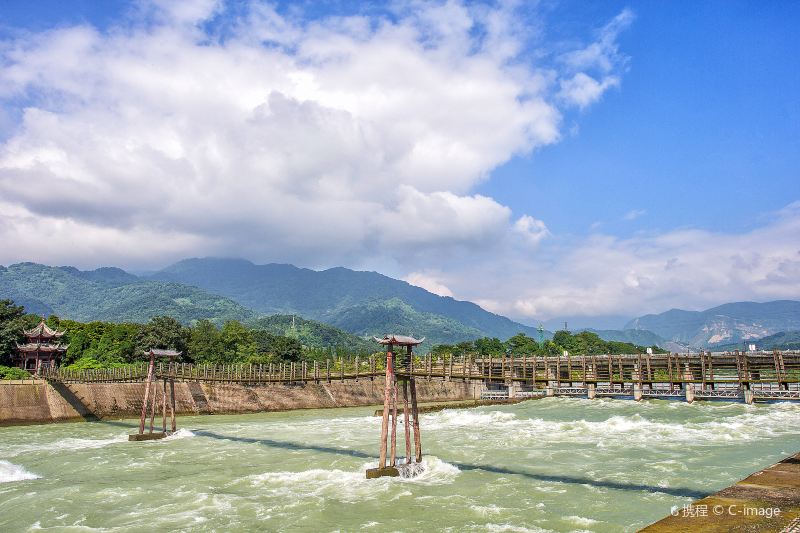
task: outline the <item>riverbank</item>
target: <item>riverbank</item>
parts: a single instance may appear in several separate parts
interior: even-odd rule
[[[714,494],[674,510],[671,515],[641,530],[641,533],[686,533],[700,531],[710,533],[743,532],[781,532],[792,533],[800,531],[800,452],[754,474],[739,482]]]
[[[214,382],[175,382],[176,411],[178,415],[197,414],[232,414],[324,408],[368,406],[383,404],[384,378],[313,383],[244,385]],[[73,384],[53,383],[40,380],[0,381],[0,426],[115,418],[134,418],[139,416],[142,406],[144,383],[81,383]],[[457,381],[417,380],[419,402],[446,402],[479,398],[481,384],[467,383]]]

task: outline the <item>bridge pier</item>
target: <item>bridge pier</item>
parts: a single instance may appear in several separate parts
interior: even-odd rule
[[[633,396],[635,401],[641,401],[643,397],[643,388],[641,384],[639,383],[634,383],[633,386]]]
[[[588,399],[595,399],[596,397],[596,383],[588,383],[587,386],[587,395]]]
[[[413,427],[414,449],[414,459],[417,464],[422,463],[422,452],[416,389],[414,374],[412,347],[424,342],[410,337],[394,335],[375,340],[380,344],[387,346],[386,359],[384,402],[382,417],[381,435],[378,467],[367,469],[365,478],[370,479],[387,476],[396,477],[401,474],[397,463],[396,448],[398,412],[397,406],[398,394],[398,380],[402,383],[404,428],[406,457],[405,464],[410,465],[412,461],[410,436]],[[395,371],[394,346],[406,347],[403,373],[398,377]],[[412,428],[408,427],[410,418]],[[389,450],[387,459],[387,445]]]
[[[754,403],[754,394],[752,390],[750,389],[745,389],[743,392],[744,396],[744,400],[746,404],[751,405]]]
[[[685,396],[687,403],[693,403],[694,399],[694,384],[692,383],[686,383],[685,386]]]
[[[510,381],[507,385],[508,393],[508,398],[511,399],[516,397],[517,395],[518,384],[514,381]]]
[[[632,389],[633,387],[633,394],[634,400],[638,402],[642,400],[643,394],[641,378],[641,370],[638,364],[634,366],[634,370],[631,377],[633,382]]]

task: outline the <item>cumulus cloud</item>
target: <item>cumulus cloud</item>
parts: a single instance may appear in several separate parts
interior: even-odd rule
[[[457,293],[468,298],[479,298],[491,293],[492,299],[482,299],[482,304],[493,311],[523,318],[545,319],[562,315],[636,314],[662,311],[675,307],[702,309],[730,301],[753,300],[760,301],[800,297],[800,202],[795,202],[769,217],[760,227],[738,234],[686,229],[622,238],[597,233],[577,240],[568,246],[541,251],[536,260],[522,255],[506,256],[501,264],[482,264],[477,271],[463,271],[441,279]],[[484,279],[480,293],[471,288],[470,280]]]
[[[210,0],[178,2],[141,1],[129,20],[105,31],[85,24],[25,35],[0,46],[0,99],[19,108],[21,118],[0,148],[0,262],[28,260],[89,266],[114,261],[126,266],[153,266],[187,255],[238,255],[261,261],[290,261],[308,265],[362,264],[375,257],[402,257],[401,245],[419,249],[488,247],[519,234],[534,245],[548,233],[543,223],[526,215],[513,221],[511,210],[491,198],[474,194],[473,188],[510,157],[559,141],[564,87],[581,78],[581,64],[613,77],[619,54],[614,43],[622,22],[615,20],[598,34],[597,42],[554,65],[533,64],[520,56],[526,36],[511,3],[494,6],[454,2],[400,4],[393,16],[359,14],[310,20],[278,13],[270,4],[256,2],[226,18],[226,2]],[[594,101],[610,84],[601,79],[599,88],[574,88],[571,100],[582,106]],[[58,236],[72,245],[27,249],[27,242],[48,242]]]
[[[562,63],[575,74],[570,77],[564,76],[560,81],[560,89],[558,96],[567,104],[574,105],[582,109],[599,100],[608,89],[620,85],[620,79],[616,72],[627,64],[628,58],[619,51],[618,36],[634,21],[634,15],[629,9],[625,9],[599,31],[597,39],[584,48],[567,52],[561,56]]]
[[[452,291],[445,285],[438,280],[442,273],[422,272],[412,272],[402,279],[412,285],[428,290],[428,291],[441,296],[453,297]]]
[[[516,233],[520,235],[531,245],[538,245],[540,241],[550,235],[550,233],[544,222],[529,215],[522,215],[514,224],[513,228]]]

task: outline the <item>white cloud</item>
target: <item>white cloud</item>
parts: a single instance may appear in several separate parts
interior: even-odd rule
[[[623,216],[623,220],[629,221],[635,220],[645,215],[648,212],[644,209],[634,209],[629,211]]]
[[[595,102],[611,87],[615,87],[619,85],[619,79],[615,76],[605,76],[601,82],[580,71],[571,78],[561,80],[559,96],[566,102],[577,106],[582,109]]]
[[[550,233],[544,222],[529,215],[522,215],[514,224],[513,228],[516,233],[520,235],[531,245],[535,246],[539,244],[541,240],[549,236]]]
[[[454,297],[452,291],[445,285],[438,281],[438,276],[441,276],[441,273],[422,272],[412,272],[402,279],[414,286],[420,287],[440,296]]]
[[[444,277],[440,280],[464,298],[483,298],[489,293],[493,298],[481,300],[493,311],[519,317],[545,319],[562,315],[637,314],[662,311],[675,307],[702,309],[732,301],[800,298],[800,202],[795,202],[775,214],[761,226],[748,232],[735,234],[693,229],[682,229],[663,233],[622,238],[601,234],[594,234],[559,247],[540,251],[535,258],[520,254],[505,257],[499,264],[488,263]],[[471,282],[474,278],[484,280],[480,292],[473,289]]]
[[[518,56],[526,37],[510,3],[496,7],[449,2],[400,5],[395,18],[357,15],[307,21],[280,15],[271,5],[257,2],[226,23],[223,39],[205,24],[225,13],[225,3],[209,0],[181,2],[141,1],[137,19],[103,32],[86,24],[26,35],[1,47],[0,97],[8,102],[28,101],[19,124],[0,148],[0,196],[5,207],[0,214],[0,262],[27,260],[85,265],[116,261],[126,266],[157,265],[180,255],[232,255],[316,265],[353,264],[383,257],[401,261],[407,245],[420,249],[490,247],[520,232],[532,243],[547,235],[544,224],[526,215],[512,223],[510,208],[471,191],[495,168],[514,156],[560,139],[559,76],[576,78],[575,57],[561,69],[527,63]],[[74,246],[27,249],[25,242],[49,242],[55,228],[71,232]],[[611,28],[602,30],[594,57],[617,54]]]

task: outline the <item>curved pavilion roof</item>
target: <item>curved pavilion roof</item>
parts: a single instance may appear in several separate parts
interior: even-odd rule
[[[424,336],[422,339],[416,339],[410,336],[395,335],[394,334],[390,335],[386,335],[381,339],[373,337],[376,342],[383,345],[413,346],[421,344],[425,340]]]
[[[24,336],[31,338],[57,338],[61,337],[65,334],[65,330],[61,331],[53,330],[47,326],[44,320],[40,320],[42,321],[34,328],[30,330],[23,330]]]

